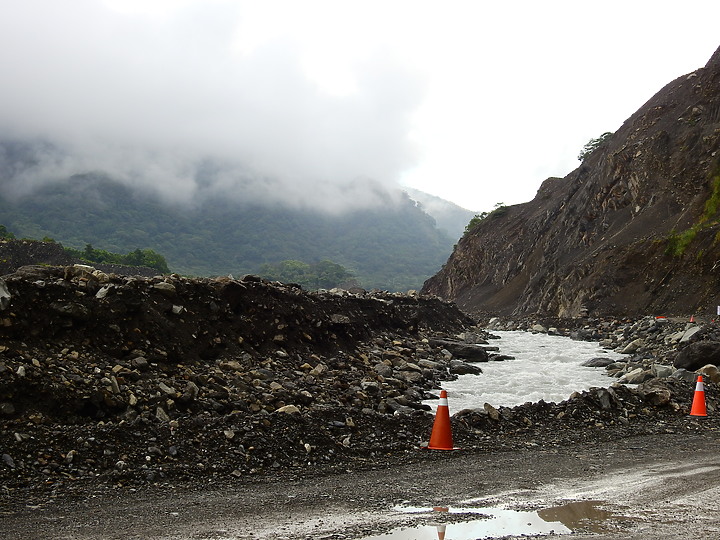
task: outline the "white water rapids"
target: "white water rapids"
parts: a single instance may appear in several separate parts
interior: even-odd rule
[[[616,380],[607,376],[604,368],[584,367],[580,365],[585,360],[597,357],[624,358],[622,354],[602,349],[597,342],[575,341],[565,337],[519,331],[492,331],[493,335],[500,336],[501,339],[491,340],[489,346],[499,346],[501,354],[512,356],[516,359],[478,364],[484,372],[480,375],[462,375],[456,380],[443,383],[442,388],[448,392],[450,415],[463,409],[482,408],[486,402],[496,407],[519,405],[528,402],[536,402],[542,399],[547,402],[559,402],[567,399],[573,392],[586,390],[592,387],[608,387]],[[438,401],[427,401],[434,409]]]

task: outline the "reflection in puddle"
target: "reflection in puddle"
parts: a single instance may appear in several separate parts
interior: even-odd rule
[[[612,512],[598,508],[602,501],[579,501],[559,506],[540,510],[536,513],[543,519],[547,521],[555,521],[563,523],[564,525],[573,530],[581,529],[587,532],[603,532],[607,529],[604,524],[607,520],[615,516]]]
[[[469,540],[514,535],[568,534],[580,529],[589,532],[601,532],[605,530],[603,523],[612,518],[619,518],[611,512],[597,508],[601,501],[581,501],[537,511],[520,511],[498,508],[450,508],[436,506],[432,508],[398,507],[397,510],[410,513],[423,513],[428,515],[427,524],[414,527],[402,527],[394,529],[384,534],[366,537],[362,540]]]

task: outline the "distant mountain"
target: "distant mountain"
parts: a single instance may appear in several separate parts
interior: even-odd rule
[[[228,198],[207,198],[192,205],[168,205],[153,194],[129,187],[101,174],[76,175],[61,181],[48,183],[20,196],[3,195],[3,185],[8,178],[17,178],[24,165],[34,163],[28,146],[6,144],[0,149],[0,206],[0,222],[17,236],[39,239],[50,237],[66,246],[82,249],[89,243],[95,248],[124,253],[137,249],[151,249],[163,255],[174,272],[197,276],[254,273],[264,264],[293,259],[311,264],[326,259],[342,265],[355,275],[363,287],[396,290],[419,288],[426,279],[437,271],[450,254],[455,239],[437,228],[434,219],[406,195],[374,209],[358,210],[341,215],[332,215],[318,211],[236,202]]]
[[[477,212],[461,207],[449,201],[410,187],[404,189],[411,198],[419,203],[425,212],[435,219],[439,229],[444,231],[450,236],[455,239],[460,238],[463,234],[467,225]]]
[[[517,316],[538,314],[564,317],[608,315],[617,316],[652,314],[703,315],[714,318],[720,299],[720,134],[720,48],[704,67],[670,82],[619,127],[615,133],[601,138],[598,146],[585,155],[581,166],[563,178],[547,178],[531,202],[497,209],[471,227],[440,272],[425,283],[422,290],[457,302],[464,310]]]

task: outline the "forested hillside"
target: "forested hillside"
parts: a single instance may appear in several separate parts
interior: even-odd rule
[[[437,228],[434,220],[405,195],[401,201],[370,210],[359,210],[340,215],[238,202],[225,198],[208,198],[193,204],[169,205],[150,193],[132,189],[100,174],[87,174],[48,184],[20,197],[0,196],[0,222],[19,237],[52,238],[66,246],[82,250],[90,243],[94,248],[120,253],[141,249],[151,249],[163,255],[172,271],[192,275],[207,275],[256,273],[264,264],[296,259],[310,265],[327,259],[347,268],[363,287],[402,290],[417,288],[440,268],[451,252],[454,240]]]

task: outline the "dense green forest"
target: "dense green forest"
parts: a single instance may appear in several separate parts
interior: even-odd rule
[[[331,261],[325,260],[310,264],[294,260],[289,260],[276,263],[262,265],[258,272],[260,276],[273,280],[288,283],[297,283],[307,290],[328,289],[335,287],[350,288],[358,285],[356,278],[344,267]]]
[[[227,198],[206,199],[191,205],[168,205],[149,192],[135,191],[102,175],[78,175],[61,182],[50,183],[25,196],[12,198],[0,195],[0,222],[19,237],[36,238],[53,238],[67,247],[82,251],[89,245],[100,251],[115,253],[144,253],[148,250],[163,254],[171,271],[198,276],[231,274],[260,273],[283,261],[295,261],[311,266],[328,260],[341,267],[363,287],[396,290],[418,289],[426,279],[438,271],[452,251],[453,239],[437,228],[433,219],[407,197],[399,203],[371,210],[355,211],[340,215],[231,201]],[[0,194],[3,187],[0,176]]]
[[[156,269],[162,273],[171,273],[164,257],[150,249],[136,249],[124,255],[93,248],[91,244],[87,244],[83,251],[72,248],[63,248],[72,256],[84,260],[90,263],[97,263],[114,264],[132,266],[143,266]]]
[[[161,273],[170,273],[170,271],[164,257],[150,249],[136,249],[124,255],[103,250],[95,249],[89,244],[86,245],[84,250],[79,250],[62,246],[62,244],[58,244],[62,249],[72,257],[86,262],[91,264],[97,263],[144,267],[152,268],[157,270]],[[16,239],[16,235],[4,225],[0,224],[0,239],[12,240]],[[54,239],[46,237],[41,241],[55,243]],[[29,238],[24,237],[28,240],[37,240]]]

